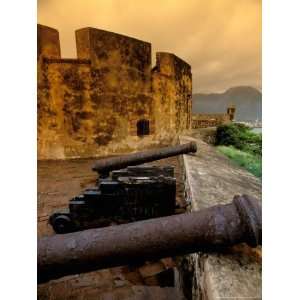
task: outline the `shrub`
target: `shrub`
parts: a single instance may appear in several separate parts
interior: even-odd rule
[[[231,145],[235,145],[239,143],[240,137],[239,138],[240,131],[238,127],[233,124],[228,124],[230,125],[221,125],[217,127],[216,136],[216,145],[227,145],[227,146]]]
[[[232,124],[229,124],[234,126],[236,127],[242,132],[246,132],[250,130],[250,127],[242,123],[236,123]]]
[[[253,154],[257,155],[261,155],[262,151],[262,138],[261,134],[252,133],[249,127],[243,124],[239,123],[232,123],[230,124],[221,125],[217,127],[216,138],[216,145],[232,146],[240,150]]]

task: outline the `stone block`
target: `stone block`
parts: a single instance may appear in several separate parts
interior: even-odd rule
[[[155,262],[157,263],[152,263],[146,264],[139,268],[139,271],[142,277],[145,278],[153,276],[165,270],[163,263],[159,262]]]
[[[203,268],[204,278],[204,291],[208,299],[245,299],[243,298],[252,299],[261,299],[262,295],[261,284],[261,265],[250,260],[247,256],[227,255],[216,255],[210,255],[203,259],[204,269]]]
[[[42,55],[49,58],[60,58],[61,54],[60,49],[59,32],[55,29],[50,27],[39,24],[37,26],[37,58],[39,59],[40,55]]]

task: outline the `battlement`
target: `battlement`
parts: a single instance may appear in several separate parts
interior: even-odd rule
[[[174,54],[165,52],[157,52],[156,55],[156,66],[153,70],[159,72],[162,74],[168,76],[179,76],[186,75],[190,76],[191,74],[191,66],[183,60],[178,57]]]
[[[92,61],[92,65],[96,68],[111,67],[119,66],[136,69],[137,71],[144,72],[150,72],[151,64],[151,44],[140,40],[123,35],[103,30],[88,27],[76,31],[76,38],[77,54],[78,58],[90,59]]]
[[[212,114],[214,113],[206,113],[208,114],[203,113],[193,114],[192,119],[192,127],[193,129],[202,128],[215,127],[221,125],[230,123],[234,118],[234,112],[232,107],[229,107],[226,113],[218,113]]]
[[[116,67],[120,66],[135,69],[141,72],[150,72],[151,68],[151,43],[127,36],[112,32],[90,27],[82,28],[75,31],[77,56],[77,59],[61,58],[59,34],[58,30],[44,25],[38,24],[38,57],[42,54],[45,58],[54,60],[47,60],[44,62],[54,62],[59,63],[59,59],[63,59],[62,63],[75,63],[78,58],[79,63],[90,62],[95,68],[112,67]],[[153,69],[164,75],[169,76],[173,76],[183,74],[191,74],[191,66],[173,53],[161,52],[156,52],[156,65]]]
[[[50,27],[39,24],[37,26],[37,58],[38,58],[42,55],[49,58],[61,58],[61,56],[59,34],[58,30],[55,29]]]
[[[114,67],[131,68],[141,72],[150,72],[151,68],[151,44],[140,40],[123,35],[107,31],[89,27],[75,30],[77,57],[80,62],[88,60],[90,61],[94,68]],[[38,59],[40,54],[49,59],[56,59],[56,63],[61,58],[59,34],[58,30],[50,27],[38,24]],[[71,59],[63,58],[63,62],[76,63],[75,59]]]
[[[183,130],[191,128],[191,105],[190,96],[192,92],[192,78],[190,65],[172,53],[158,52],[156,56],[156,67],[151,71],[151,44],[131,37],[99,29],[88,27],[75,30],[77,58],[61,58],[59,32],[55,29],[42,25],[38,25],[38,154],[40,159],[83,157],[101,156],[106,154],[128,152],[167,142]]]

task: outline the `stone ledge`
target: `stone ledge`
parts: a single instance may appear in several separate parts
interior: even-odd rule
[[[240,299],[244,298],[251,299],[261,299],[261,265],[245,255],[239,256],[235,254],[229,255],[210,254],[202,257],[203,271],[203,280],[205,296],[209,299]]]
[[[180,136],[180,143],[186,143],[192,141],[196,141],[198,148],[197,154],[189,155],[183,155],[183,161],[185,173],[185,188],[186,198],[190,205],[192,211],[203,209],[218,204],[225,204],[231,202],[234,195],[239,194],[248,194],[261,200],[261,182],[251,174],[245,170],[237,166],[224,156],[218,153],[215,148],[198,139],[193,138],[189,136]],[[261,252],[260,248],[254,250],[245,245],[242,245],[228,250],[228,253],[218,254],[217,253],[209,254],[197,253],[189,256],[189,261],[194,271],[193,286],[193,299],[215,300],[220,299],[261,299],[261,262],[253,253],[259,252],[261,258]]]

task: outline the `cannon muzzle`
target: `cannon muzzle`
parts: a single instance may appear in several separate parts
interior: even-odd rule
[[[102,159],[96,162],[92,169],[100,173],[106,174],[113,170],[121,169],[129,166],[133,166],[161,159],[178,155],[197,151],[197,146],[195,142],[191,142],[186,144],[174,146],[166,147],[158,149],[151,150],[125,155]]]
[[[122,225],[87,230],[79,232],[42,238],[38,240],[38,283],[68,275],[92,271],[102,268],[106,268],[154,259],[179,255],[201,251],[217,250],[221,247],[234,245],[238,243],[245,242],[252,246],[261,244],[262,231],[261,220],[261,206],[257,200],[249,196],[235,196],[232,203],[224,205],[218,205],[200,211],[130,223]]]

